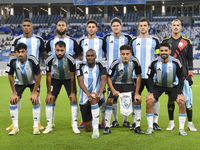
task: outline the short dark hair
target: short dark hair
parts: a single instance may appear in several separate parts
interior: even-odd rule
[[[129,45],[122,45],[120,48],[120,52],[123,50],[130,50],[132,54],[132,47]]]
[[[27,50],[27,45],[23,43],[20,43],[15,46],[15,51],[19,52],[20,49],[24,49]]]
[[[116,17],[114,18],[110,21],[110,25],[111,27],[113,23],[116,22],[118,22],[121,26],[122,24],[122,20]]]
[[[55,47],[58,45],[60,47],[64,47],[65,48],[66,46],[65,42],[61,41],[57,41],[59,42],[56,42]]]
[[[88,24],[93,23],[96,25],[97,28],[97,22],[94,20],[88,20],[86,24],[87,24],[88,27]]]
[[[144,18],[142,20],[141,18],[138,24],[138,26],[140,22],[147,22],[148,26],[150,26],[150,23],[148,19]]]
[[[30,22],[32,25],[32,22],[30,18],[25,18],[22,23],[23,24],[25,22]]]
[[[90,48],[90,49],[86,51],[86,53],[90,51],[94,52],[96,56],[96,51],[95,50]]]
[[[162,47],[168,47],[170,51],[171,49],[171,44],[167,43],[161,43],[159,46],[159,50],[161,46]]]

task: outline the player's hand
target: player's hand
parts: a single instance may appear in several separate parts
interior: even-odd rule
[[[32,102],[33,105],[38,105],[39,104],[38,99],[38,97],[39,93],[35,92],[33,93],[32,91],[30,98],[29,98]]]
[[[98,101],[99,101],[100,98],[97,93],[93,92],[92,91],[91,96],[92,98]]]
[[[71,103],[73,104],[77,103],[76,94],[75,93],[71,93],[69,97]]]
[[[193,76],[191,75],[190,74],[187,78],[188,81],[190,86],[193,85]]]
[[[137,94],[135,94],[134,99],[134,104],[139,105],[140,105],[142,100],[141,99],[141,95]]]
[[[54,99],[53,100],[53,96],[50,92],[48,95],[47,93],[46,100],[46,104],[52,104]]]
[[[10,104],[15,105],[16,105],[19,99],[19,95],[18,97],[17,94],[12,94],[10,98]]]
[[[118,97],[120,92],[115,90],[113,92],[112,90],[113,96]]]

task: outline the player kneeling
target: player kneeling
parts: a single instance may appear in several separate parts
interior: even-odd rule
[[[101,61],[95,61],[96,57],[97,57],[96,54],[95,50],[91,49],[89,49],[86,53],[86,62],[82,62],[78,64],[77,69],[77,75],[78,81],[80,88],[80,98],[79,103],[85,130],[86,132],[90,132],[93,127],[93,131],[92,138],[98,138],[99,136],[99,108],[103,102],[104,97],[103,92],[107,82],[107,75],[106,68],[105,64]]]
[[[18,123],[18,105],[17,105],[26,87],[29,87],[31,92],[30,99],[33,105],[33,118],[34,122],[33,129],[33,134],[40,134],[40,132],[38,128],[38,121],[40,113],[40,106],[38,98],[39,97],[40,87],[41,74],[40,71],[39,63],[35,57],[36,56],[30,55],[28,57],[27,45],[23,43],[18,43],[15,48],[16,52],[16,55],[10,57],[9,61],[8,62],[6,71],[8,74],[10,84],[12,91],[12,95],[10,98],[10,112],[12,120],[14,126],[12,130],[9,134],[10,135],[14,135],[18,133],[19,132]],[[15,82],[13,78],[14,73],[16,73],[15,80]]]
[[[151,63],[149,67],[148,74],[149,78],[148,79],[149,85],[149,89],[150,93],[147,96],[146,100],[147,104],[146,109],[146,115],[149,127],[146,133],[147,134],[152,134],[153,132],[153,105],[154,103],[162,94],[164,92],[168,93],[173,99],[175,99],[179,106],[179,131],[180,135],[184,136],[188,134],[184,131],[184,126],[186,118],[185,98],[182,94],[183,85],[183,81],[182,66],[179,60],[174,58],[175,57],[170,56],[171,50],[171,46],[167,43],[161,43],[160,46],[160,51],[159,49],[160,56],[154,59]],[[175,84],[177,77],[178,79],[178,84]],[[152,82],[154,78],[155,82]]]

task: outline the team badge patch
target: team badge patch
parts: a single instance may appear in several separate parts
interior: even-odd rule
[[[182,47],[183,45],[182,41],[181,43],[180,41],[179,46]]]
[[[112,74],[112,70],[110,68],[108,74],[111,75]]]

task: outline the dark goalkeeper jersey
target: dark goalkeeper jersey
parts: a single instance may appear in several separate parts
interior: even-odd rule
[[[191,40],[182,36],[180,38],[176,39],[175,39],[172,37],[165,38],[162,42],[165,43],[170,43],[172,46],[172,50],[171,55],[175,58],[176,58],[181,62],[183,70],[183,76],[185,79],[188,75],[188,71],[193,71],[193,51],[192,44]]]

